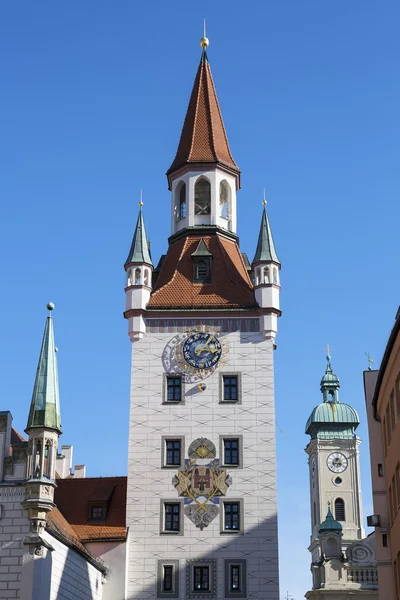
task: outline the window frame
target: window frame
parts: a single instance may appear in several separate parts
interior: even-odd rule
[[[164,373],[163,379],[162,390],[162,404],[171,406],[183,404],[185,403],[185,382],[183,376],[178,373]],[[174,378],[181,378],[181,400],[168,400],[168,378]]]
[[[179,559],[157,559],[157,598],[179,598]],[[172,567],[173,571],[172,576],[172,591],[166,591],[163,589],[164,579],[164,567]]]
[[[244,498],[221,498],[220,503],[221,503],[220,518],[220,534],[227,535],[244,535]],[[225,516],[225,506],[230,504],[238,505],[238,529],[226,529]]]
[[[217,583],[216,579],[217,575],[217,559],[186,559],[186,599],[191,600],[198,598],[206,598],[217,599]],[[203,590],[194,590],[194,569],[198,567],[208,567],[209,571],[209,591]]]
[[[344,499],[341,497],[337,497],[334,502],[334,517],[338,522],[342,523],[346,522],[346,505]],[[337,515],[337,504],[340,500],[341,504],[342,509],[343,507],[343,519],[339,519]]]
[[[88,507],[88,521],[92,523],[98,523],[105,522],[107,517],[107,506],[105,503],[97,502],[89,502]],[[97,518],[93,517],[93,509],[99,509],[97,508],[101,508],[102,512],[102,514],[101,518]]]
[[[220,379],[219,386],[220,384],[219,397],[219,404],[225,404],[229,405],[234,404],[242,404],[242,380],[240,372],[220,372]],[[225,386],[224,379],[226,377],[231,377],[229,378],[236,377],[237,379],[237,400],[225,400],[224,395]]]
[[[172,469],[176,470],[183,465],[185,453],[185,436],[179,436],[167,435],[161,437],[161,468],[166,469]],[[180,460],[179,464],[167,464],[167,443],[171,441],[180,441]]]
[[[198,256],[193,258],[193,283],[200,284],[206,284],[211,283],[211,262],[212,256]],[[206,272],[204,277],[200,277],[198,272],[198,268],[200,263],[204,263],[206,267]]]
[[[231,469],[243,468],[243,435],[237,434],[239,435],[226,435],[222,434],[220,437],[220,454],[221,466]],[[238,464],[230,463],[225,462],[225,441],[231,441],[236,439],[238,442]]]
[[[202,174],[195,182],[194,187],[194,213],[195,217],[200,216],[211,215],[211,198],[212,194],[211,183],[209,179]],[[200,206],[198,197],[196,200],[196,192],[200,183],[201,185],[203,181],[209,185],[207,191],[208,193],[207,204],[205,204],[203,208]]]
[[[175,536],[184,534],[184,521],[183,517],[184,515],[183,511],[184,507],[183,500],[175,498],[171,499],[164,498],[160,500],[160,534],[165,535],[170,535]],[[169,505],[179,505],[178,522],[178,529],[166,529],[166,519],[167,521],[166,507]]]
[[[246,559],[224,559],[224,598],[229,600],[235,598],[247,598],[247,563]],[[231,567],[239,567],[240,571],[239,579],[240,583],[240,587],[239,590],[233,590],[231,586]]]

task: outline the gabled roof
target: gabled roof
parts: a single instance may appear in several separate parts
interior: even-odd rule
[[[47,306],[49,312],[46,321],[34,387],[26,431],[35,428],[44,428],[54,429],[61,432],[58,378],[56,351],[54,340],[53,321],[51,315],[54,305],[50,302]]]
[[[167,172],[167,176],[188,164],[205,163],[218,163],[225,166],[234,172],[238,176],[240,172],[231,154],[225,129],[206,52],[204,49],[196,76],[186,115],[175,159]]]
[[[125,540],[127,535],[126,522],[126,499],[127,477],[100,477],[98,478],[76,478],[58,479],[54,500],[58,508],[64,517],[72,527],[76,536],[81,543],[99,540]],[[107,504],[106,518],[104,522],[89,521],[89,507],[91,503]]]
[[[212,235],[201,235],[189,234],[171,241],[170,245],[149,301],[147,308],[152,309],[185,308],[189,309],[228,308],[257,308],[252,285],[237,242],[216,233]],[[193,283],[193,256],[201,241],[208,252],[212,254],[210,283]]]
[[[148,245],[143,217],[142,208],[140,207],[139,213],[133,238],[128,257],[125,263],[125,266],[131,263],[138,263],[142,264],[144,263],[152,266],[152,262]]]
[[[267,262],[271,261],[280,264],[275,248],[274,242],[266,209],[264,205],[258,241],[256,251],[253,261],[253,264],[260,262]]]

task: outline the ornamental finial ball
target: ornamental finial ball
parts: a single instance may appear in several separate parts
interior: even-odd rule
[[[55,305],[51,302],[50,301],[47,305],[47,309],[50,311],[52,311],[55,307]]]
[[[209,39],[205,36],[201,38],[200,42],[200,46],[205,50],[209,45]]]

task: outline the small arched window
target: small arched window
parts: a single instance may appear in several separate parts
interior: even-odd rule
[[[337,498],[334,505],[335,511],[335,520],[344,522],[345,520],[345,504],[343,499],[341,498]]]
[[[202,177],[197,180],[195,187],[195,215],[206,215],[210,214],[211,210],[211,186],[209,181],[206,178]]]
[[[149,273],[148,269],[145,269],[144,272],[144,284],[145,286],[149,286]]]
[[[219,194],[220,212],[220,216],[228,221],[230,219],[231,207],[230,208],[231,202],[231,190],[227,180],[220,181]]]
[[[186,185],[184,182],[181,186],[179,193],[179,219],[183,219],[185,218],[187,213],[186,194]]]
[[[141,283],[141,272],[140,268],[136,268],[135,271],[135,285],[140,285]]]
[[[260,283],[261,269],[259,268],[257,268],[256,273],[256,285],[258,285]]]
[[[275,267],[273,270],[273,282],[274,284],[278,284],[278,277],[277,270]]]
[[[264,267],[264,283],[270,283],[270,272],[269,267]]]

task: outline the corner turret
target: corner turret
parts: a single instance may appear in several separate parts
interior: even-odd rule
[[[280,314],[280,282],[279,271],[281,267],[275,248],[273,237],[266,209],[266,201],[264,197],[263,205],[264,205],[256,252],[252,264],[253,279],[256,301],[261,308],[268,309],[270,311],[261,318],[261,327],[266,336],[270,336],[275,339],[277,331],[277,319]]]
[[[29,437],[28,452],[27,477],[23,506],[28,512],[32,540],[25,542],[36,544],[38,538],[45,526],[47,513],[54,507],[53,499],[54,495],[56,461],[58,442],[61,430],[58,379],[58,374],[56,354],[57,350],[54,343],[53,322],[51,312],[54,308],[54,304],[50,303],[46,306],[49,311],[46,321],[30,409],[27,425],[25,430]]]
[[[142,208],[143,204],[140,200],[140,208],[135,230],[129,254],[124,266],[126,273],[126,310],[139,309],[145,309],[149,300],[152,287],[152,280],[153,266],[146,234]],[[128,327],[131,340],[141,338],[145,332],[145,326],[143,318],[140,314],[129,318]]]

